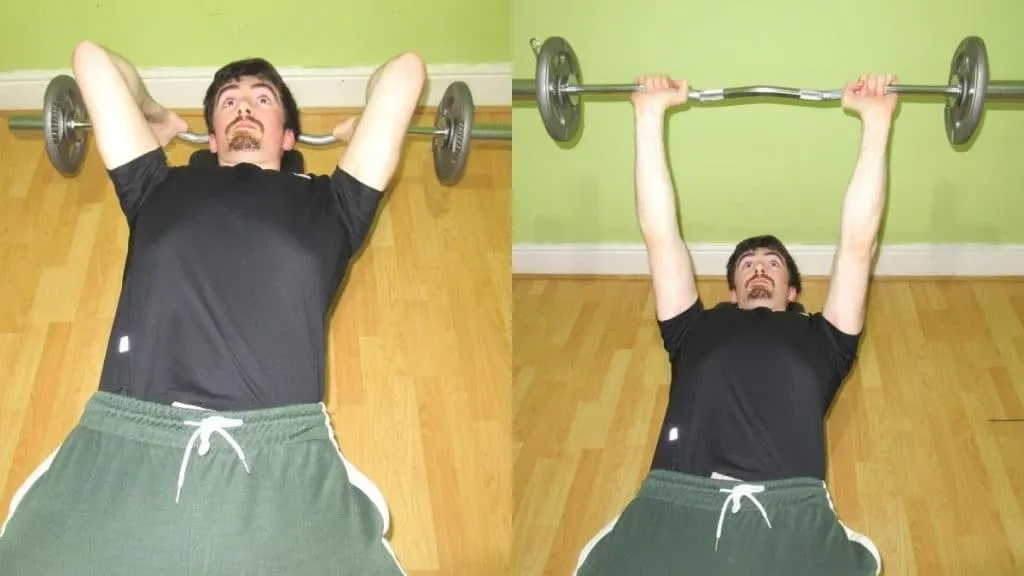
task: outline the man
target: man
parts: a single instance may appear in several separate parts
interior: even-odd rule
[[[389,514],[380,491],[341,456],[323,406],[328,312],[350,262],[366,241],[383,195],[399,163],[401,147],[425,83],[425,66],[416,54],[403,54],[383,65],[371,80],[361,120],[340,123],[334,134],[349,141],[330,177],[282,172],[282,157],[300,135],[297,105],[278,73],[264,60],[246,60],[227,65],[216,74],[203,103],[216,165],[169,168],[163,148],[188,125],[152,100],[134,68],[117,54],[89,41],[74,50],[73,69],[92,123],[96,143],[129,226],[130,238],[123,284],[99,385],[73,432],[16,493],[0,541],[0,573],[22,576],[107,575],[403,575],[387,541]]]
[[[843,380],[852,369],[863,325],[866,295],[884,202],[887,144],[897,96],[884,93],[893,76],[865,76],[845,87],[842,106],[861,115],[862,137],[859,159],[843,203],[839,240],[826,305],[821,313],[807,314],[796,303],[801,287],[798,269],[783,244],[771,235],[742,240],[726,265],[731,301],[706,310],[698,293],[690,258],[675,217],[675,196],[666,162],[663,129],[666,108],[687,102],[687,83],[657,76],[638,79],[645,89],[635,93],[636,201],[639,222],[648,252],[658,323],[671,365],[672,379],[668,404],[651,469],[634,500],[581,551],[578,575],[633,574],[657,575],[864,576],[880,574],[881,560],[874,543],[844,526],[836,516],[826,484],[824,418]]]

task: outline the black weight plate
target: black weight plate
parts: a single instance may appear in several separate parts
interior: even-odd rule
[[[432,143],[435,174],[443,185],[451,185],[458,181],[464,171],[469,151],[475,107],[470,89],[465,82],[455,81],[450,84],[443,94],[435,116],[435,127],[444,130],[444,134],[435,136]]]
[[[962,40],[955,51],[950,66],[949,85],[957,85],[961,87],[960,96],[948,98],[945,110],[945,126],[950,144],[960,145],[969,141],[979,125],[983,110],[989,77],[989,68],[986,46],[980,37],[970,36]]]
[[[88,115],[80,92],[74,78],[65,74],[60,74],[52,78],[46,88],[46,92],[43,96],[43,136],[46,147],[46,153],[54,167],[63,174],[71,175],[78,171],[85,156],[85,149],[88,137],[84,128],[72,128],[73,121],[85,119]]]
[[[72,125],[75,120],[84,120],[88,115],[75,79],[68,75],[57,75],[50,81],[44,94],[43,115],[43,128],[46,151],[52,163],[57,170],[66,175],[72,175],[80,169],[83,161],[87,143],[87,131],[83,128],[74,128]]]
[[[549,37],[543,44],[537,56],[537,65],[535,78],[536,98],[541,116],[549,136],[556,141],[569,141],[575,136],[579,128],[580,114],[580,104],[578,96],[563,94],[560,87],[570,84],[580,84],[578,61],[574,51],[568,41],[560,37]]]

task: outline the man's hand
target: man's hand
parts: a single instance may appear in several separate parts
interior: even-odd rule
[[[687,102],[689,88],[686,81],[671,78],[665,75],[647,75],[636,78],[636,84],[641,85],[642,88],[632,93],[630,99],[637,112],[661,114],[671,107],[681,105]]]
[[[331,133],[334,138],[340,142],[349,142],[352,138],[359,121],[359,115],[339,122],[333,129]]]
[[[891,74],[884,75],[861,75],[857,81],[848,83],[844,88],[843,95],[841,101],[843,108],[857,112],[864,124],[890,123],[898,101],[898,94],[886,94],[885,88],[897,81],[897,77]]]
[[[180,134],[189,130],[188,123],[177,114],[161,107],[160,110],[154,113],[150,113],[144,110],[148,124],[153,132],[159,143],[161,148],[165,147]]]

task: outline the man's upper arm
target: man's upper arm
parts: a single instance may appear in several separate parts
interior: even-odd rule
[[[701,299],[697,298],[687,308],[670,317],[663,319],[658,319],[657,323],[662,337],[663,345],[669,356],[673,360],[680,354],[686,337],[691,329],[704,312],[704,306]]]
[[[339,167],[335,169],[330,178],[330,189],[341,225],[352,253],[356,253],[364,244],[374,220],[383,197],[382,192],[362,182]]]
[[[862,337],[861,333],[848,333],[842,330],[822,314],[822,313],[811,315],[812,321],[821,336],[825,338],[827,342],[826,350],[829,356],[828,361],[833,374],[831,382],[833,393],[853,369],[858,355],[858,348]]]
[[[847,247],[841,244],[835,256],[826,302],[822,314],[831,324],[844,333],[851,335],[859,334],[863,328],[867,296],[874,250]]]
[[[121,74],[102,47],[90,42],[81,42],[74,51],[72,66],[91,124],[91,129],[99,154],[108,170],[122,166],[148,152],[160,147],[156,138]]]
[[[655,297],[657,317],[659,321],[672,318],[691,307],[698,298],[697,288],[689,252],[680,236],[676,235],[669,238],[661,239],[647,238],[645,241]]]
[[[163,150],[158,148],[115,168],[108,170],[108,174],[111,180],[123,212],[130,226],[133,226],[139,211],[144,202],[151,192],[166,179],[170,170]]]

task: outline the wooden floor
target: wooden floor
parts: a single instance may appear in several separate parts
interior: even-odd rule
[[[867,330],[858,365],[842,391],[828,421],[829,483],[840,517],[855,530],[866,534],[880,547],[887,576],[995,576],[1024,574],[1024,422],[993,422],[989,419],[1024,417],[1024,281],[877,281],[872,289]],[[648,468],[667,398],[668,364],[654,320],[654,308],[649,281],[516,279],[513,283],[514,330],[514,517],[513,574],[569,576],[583,545],[628,503]],[[810,280],[803,301],[809,309],[821,310],[826,284]],[[725,281],[700,281],[700,290],[707,303],[726,298]]]
[[[412,138],[401,172],[365,252],[353,266],[330,331],[328,405],[343,452],[381,488],[392,510],[392,542],[409,575],[506,575],[511,543],[510,413],[511,347],[510,228],[511,142],[473,143],[465,178],[456,187],[444,188],[435,181],[429,138]],[[85,400],[95,391],[119,292],[127,235],[124,219],[94,147],[80,176],[65,180],[49,165],[39,135],[9,132],[6,117],[0,120],[0,363],[0,517],[5,517],[14,491],[75,424]],[[310,172],[329,173],[343,148],[302,149]],[[325,134],[343,115],[326,111],[304,115],[304,130]],[[479,123],[511,123],[510,110],[476,110]],[[184,164],[195,146],[177,142],[168,149],[171,163]],[[182,113],[194,131],[202,131],[201,115]],[[426,110],[414,122],[432,125],[433,110]]]

